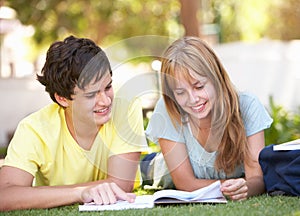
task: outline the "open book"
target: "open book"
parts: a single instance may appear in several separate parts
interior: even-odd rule
[[[280,144],[274,145],[273,148],[274,151],[287,150],[300,150],[300,139],[297,139],[289,142],[287,142]]]
[[[82,205],[79,205],[79,211],[95,211],[114,210],[133,209],[152,208],[156,205],[167,204],[176,204],[185,203],[183,204],[192,203],[227,203],[227,201],[220,190],[220,181],[217,181],[212,184],[206,187],[190,192],[183,191],[177,190],[161,190],[156,192],[152,195],[147,195],[137,196],[134,203],[130,203],[126,201],[118,201],[117,203],[108,205],[97,205],[93,203],[86,203]]]

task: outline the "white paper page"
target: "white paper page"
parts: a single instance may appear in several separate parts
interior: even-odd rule
[[[118,201],[117,203],[108,205],[98,205],[94,203],[88,203],[81,205],[79,205],[79,211],[96,211],[115,210],[135,209],[152,208],[154,207],[154,204],[151,195],[144,195],[142,196],[137,196],[134,203],[130,203],[126,201]]]
[[[179,200],[185,201],[189,201],[196,195],[191,192],[181,191],[169,189],[165,189],[165,190],[158,191],[153,194],[153,199],[155,200],[161,198],[175,198]]]
[[[220,190],[220,181],[217,181],[206,187],[190,192],[175,190],[166,190],[158,191],[153,195],[153,199],[156,200],[160,198],[175,198],[179,200],[186,201],[202,201],[200,200],[207,201],[212,201],[217,202],[215,201],[222,202],[227,202],[226,198],[225,198]]]
[[[300,150],[300,139],[296,139],[298,140],[295,140],[288,142],[276,145],[273,146],[273,150],[275,151],[286,150]]]
[[[224,198],[225,202],[226,200],[226,199],[220,190],[221,182],[219,181],[217,181],[208,186],[200,189],[196,191],[198,195],[191,200],[193,201],[206,200],[212,200],[216,198]]]

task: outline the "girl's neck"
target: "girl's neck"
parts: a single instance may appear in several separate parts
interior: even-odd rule
[[[191,117],[189,117],[189,120],[191,124],[192,125],[199,130],[207,131],[211,129],[211,120],[210,118],[200,119],[195,118]]]
[[[201,120],[193,118],[190,118],[190,123],[191,131],[194,137],[203,148],[208,152],[212,152],[217,150],[219,142],[218,143],[212,135],[213,135],[213,131],[211,127],[211,120],[209,119],[201,119]]]

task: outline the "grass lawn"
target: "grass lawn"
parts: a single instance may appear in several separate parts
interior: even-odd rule
[[[213,205],[203,204],[176,205],[164,206],[158,206],[151,209],[124,210],[120,211],[89,212],[78,212],[78,205],[75,205],[43,210],[29,210],[5,212],[0,212],[0,215],[20,215],[24,216],[41,215],[65,216],[82,215],[107,215],[144,216],[160,215],[164,216],[171,215],[169,216],[178,215],[182,216],[189,215],[200,215],[211,216],[222,215],[226,216],[259,215],[263,216],[272,215],[272,216],[277,215],[284,216],[288,215],[295,216],[300,216],[300,197],[284,197],[280,196],[272,197],[265,195],[254,197],[242,202],[234,202],[230,201],[226,204],[217,204]]]
[[[0,147],[0,159],[5,157],[7,151],[7,147]]]

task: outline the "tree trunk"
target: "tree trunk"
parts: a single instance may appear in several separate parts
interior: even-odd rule
[[[181,12],[180,17],[181,15],[181,21],[185,29],[185,35],[188,36],[201,36],[200,27],[199,29],[200,24],[199,20],[198,22],[197,14],[199,7],[199,1],[201,0],[180,0],[181,6]]]

